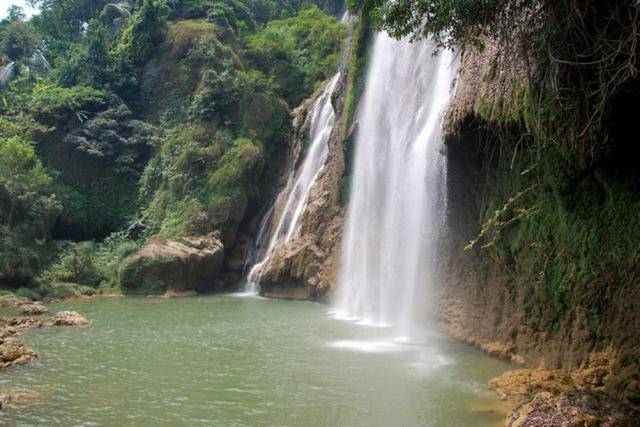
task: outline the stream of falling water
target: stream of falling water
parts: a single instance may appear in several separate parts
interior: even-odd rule
[[[390,38],[386,33],[378,33],[375,39],[360,112],[358,133],[356,137],[355,160],[342,253],[342,264],[335,307],[337,316],[368,324],[398,327],[402,336],[409,336],[413,314],[424,308],[420,303],[428,298],[425,292],[432,282],[438,233],[443,229],[445,200],[445,164],[442,152],[442,117],[451,97],[457,67],[454,52],[447,50],[437,52],[434,43],[427,41],[415,43]]]
[[[267,215],[277,221],[269,234],[268,225],[271,220],[263,220],[256,241],[256,246],[261,247],[262,241],[269,236],[269,242],[262,254],[260,261],[251,268],[247,277],[245,291],[249,293],[257,293],[261,268],[264,263],[278,247],[291,239],[298,228],[299,222],[307,203],[308,196],[313,184],[326,162],[328,151],[328,142],[335,120],[335,113],[331,99],[341,73],[337,73],[327,84],[320,95],[316,100],[312,108],[309,137],[309,144],[303,161],[299,169],[292,168],[288,181],[284,189],[279,195],[274,206],[282,206],[279,213],[272,211]]]

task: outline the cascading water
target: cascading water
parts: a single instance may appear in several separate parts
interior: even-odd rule
[[[374,324],[394,325],[408,332],[416,302],[426,298],[418,292],[429,286],[434,274],[437,236],[443,226],[445,198],[445,165],[442,153],[442,117],[450,99],[457,68],[454,51],[444,50],[436,53],[436,46],[430,41],[413,43],[391,39],[386,33],[378,33],[375,39],[359,120],[353,176],[343,244],[342,263],[335,311],[340,316]]]
[[[253,266],[247,277],[246,291],[250,293],[257,293],[261,267],[278,247],[291,239],[298,228],[299,222],[306,206],[309,193],[316,178],[326,162],[328,151],[328,142],[335,120],[335,112],[331,100],[334,91],[340,76],[339,72],[328,83],[312,107],[309,138],[310,143],[301,166],[296,170],[292,170],[284,190],[280,193],[275,203],[276,207],[282,206],[279,215],[268,214],[276,219],[275,227],[271,231],[268,245],[263,254],[261,261]],[[265,235],[267,225],[269,220],[263,220],[260,234]]]

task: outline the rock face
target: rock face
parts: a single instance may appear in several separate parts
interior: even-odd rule
[[[30,315],[28,316],[44,314],[48,312],[48,309],[40,302],[36,302],[32,303],[26,304],[21,305],[18,309],[18,314],[23,315]]]
[[[549,392],[542,392],[538,394],[531,400],[520,404],[510,415],[505,423],[506,427],[526,427],[549,426],[567,427],[580,426],[635,426],[640,425],[640,414],[629,407],[620,403],[603,393],[583,391],[570,391],[555,395]]]
[[[574,382],[592,390],[602,391],[633,405],[640,405],[640,352],[639,317],[631,301],[638,301],[640,271],[634,266],[624,267],[629,274],[624,283],[630,284],[622,290],[614,273],[589,274],[588,279],[567,279],[566,306],[551,328],[548,321],[535,311],[543,305],[534,302],[548,277],[536,283],[523,273],[536,270],[530,267],[535,261],[546,266],[544,259],[516,258],[510,250],[503,259],[496,259],[494,251],[482,249],[477,245],[468,249],[469,242],[477,238],[483,227],[480,219],[489,217],[521,188],[511,190],[502,172],[492,162],[500,151],[510,154],[502,156],[516,171],[531,166],[524,159],[522,145],[517,147],[519,135],[509,124],[522,106],[523,88],[531,78],[526,70],[531,69],[535,77],[535,67],[527,67],[527,59],[514,57],[513,50],[503,52],[494,44],[488,42],[483,52],[468,50],[463,52],[456,92],[445,121],[447,169],[447,236],[440,246],[443,258],[438,286],[433,295],[436,317],[445,332],[460,340],[476,346],[496,357],[533,367],[579,371],[571,374]],[[589,293],[589,300],[602,300],[603,307],[596,318],[584,294]],[[520,236],[519,223],[513,223],[502,235]],[[502,131],[514,138],[515,154],[503,147],[510,145]],[[570,255],[548,249],[548,256],[571,259]],[[521,237],[532,248],[540,243]],[[523,243],[522,254],[529,251]]]
[[[346,74],[343,72],[334,92],[332,100],[337,119],[328,142],[329,150],[325,166],[319,173],[309,193],[306,209],[302,215],[297,233],[286,243],[280,246],[261,267],[260,282],[261,294],[265,296],[292,299],[321,299],[327,295],[336,279],[340,257],[340,248],[345,207],[341,200],[341,186],[345,169],[345,160],[341,130],[343,124],[341,118],[344,105],[344,95],[347,83]],[[293,152],[293,164],[299,164],[304,154],[302,148],[308,137],[311,119],[310,109],[316,99],[309,99],[294,111],[294,122],[295,134]],[[277,223],[283,206],[276,206],[271,223]]]
[[[125,259],[120,269],[120,283],[124,290],[133,293],[163,293],[168,290],[181,291],[189,291],[200,290],[215,282],[224,263],[224,248],[217,235],[213,234],[205,237],[190,237],[184,238],[179,241],[170,240],[163,237],[155,237],[151,239],[135,254]]]

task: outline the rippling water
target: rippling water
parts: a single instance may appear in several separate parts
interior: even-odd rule
[[[282,301],[230,295],[167,300],[144,298],[113,299],[52,305],[50,310],[74,309],[92,319],[93,325],[86,328],[54,328],[31,331],[25,334],[24,341],[39,353],[41,359],[31,366],[0,372],[0,389],[28,389],[40,395],[30,406],[10,409],[0,415],[0,424],[19,425],[265,425],[419,425],[498,425],[504,415],[499,412],[500,405],[486,388],[487,381],[510,367],[435,332],[425,330],[417,341],[392,336],[389,328],[372,327],[332,318],[325,306],[312,303]]]

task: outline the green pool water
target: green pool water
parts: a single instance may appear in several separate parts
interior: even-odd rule
[[[13,425],[113,426],[244,425],[341,426],[408,426],[417,425],[462,426],[497,425],[504,419],[500,404],[486,387],[489,379],[509,369],[508,365],[436,332],[423,330],[411,341],[396,339],[391,329],[364,326],[332,318],[326,306],[313,303],[271,300],[233,295],[219,295],[178,299],[120,298],[50,305],[52,313],[63,309],[76,310],[93,321],[92,326],[50,328],[29,331],[22,336],[25,343],[39,353],[39,361],[29,366],[0,372],[0,389],[29,390],[38,394],[38,398],[27,406],[9,409],[0,414],[0,424]]]

